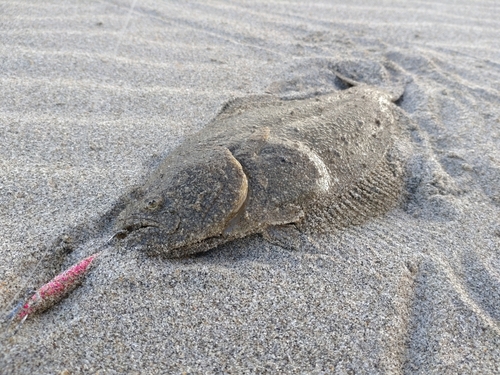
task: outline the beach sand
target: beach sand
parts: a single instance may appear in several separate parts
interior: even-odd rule
[[[79,288],[47,312],[29,317],[16,334],[6,321],[0,327],[0,374],[135,374],[285,373],[290,374],[492,374],[500,372],[500,48],[500,8],[496,1],[385,1],[377,6],[371,1],[317,2],[283,1],[70,1],[20,1],[0,3],[0,308],[2,316],[53,276],[91,254],[112,234],[113,207],[118,200],[144,179],[161,160],[187,136],[203,129],[229,99],[250,95],[309,96],[341,89],[333,71],[344,60],[394,68],[404,80],[404,95],[396,104],[407,114],[410,124],[401,124],[408,141],[403,151],[407,154],[405,196],[400,205],[386,214],[341,231],[313,234],[300,250],[292,251],[270,244],[258,235],[227,243],[203,255],[174,260],[148,256],[138,249],[117,246],[105,252]],[[65,235],[65,244],[57,246],[53,242]]]

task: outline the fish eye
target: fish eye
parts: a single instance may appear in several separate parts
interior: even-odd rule
[[[163,201],[164,200],[160,197],[149,197],[144,200],[144,207],[148,210],[154,210],[158,208],[162,205]]]

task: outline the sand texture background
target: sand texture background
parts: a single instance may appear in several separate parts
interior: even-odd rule
[[[500,370],[500,6],[497,1],[278,1],[161,1],[144,0],[130,1],[18,1],[0,2],[0,308],[3,317],[30,292],[61,271],[93,252],[111,232],[113,204],[189,135],[202,129],[230,98],[267,93],[286,98],[340,90],[332,68],[341,62],[352,61],[374,69],[381,82],[392,77],[382,67],[393,66],[404,80],[404,97],[397,103],[411,121],[401,125],[407,137],[407,173],[405,201],[386,215],[340,232],[312,235],[300,251],[285,250],[256,235],[230,243],[200,256],[177,260],[149,257],[134,249],[116,248],[106,253],[77,290],[49,311],[29,318],[15,336],[5,321],[0,327],[0,373],[5,374],[57,374],[66,369],[70,374],[243,374],[247,373],[334,374],[499,374]],[[53,242],[66,233],[70,233],[61,246]]]

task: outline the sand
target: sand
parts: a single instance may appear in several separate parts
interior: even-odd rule
[[[395,66],[405,80],[404,97],[397,103],[411,121],[401,125],[409,141],[403,150],[408,156],[405,200],[387,214],[342,231],[312,235],[300,251],[285,250],[256,235],[218,247],[205,255],[177,260],[149,257],[137,249],[115,247],[105,252],[78,290],[45,313],[29,317],[15,335],[5,320],[0,327],[0,374],[212,374],[217,373],[364,374],[500,373],[500,104],[500,8],[495,1],[385,1],[379,5],[369,1],[322,2],[278,1],[132,1],[126,1],[74,2],[61,0],[38,2],[21,1],[0,3],[0,309],[3,317],[28,294],[56,274],[92,253],[111,233],[112,206],[188,135],[201,130],[230,98],[269,93],[286,98],[340,90],[332,68],[340,61],[351,60]],[[72,246],[53,246],[58,237],[78,226],[86,228]]]

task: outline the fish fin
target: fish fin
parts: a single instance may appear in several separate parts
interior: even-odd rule
[[[300,232],[294,224],[287,224],[285,225],[279,225],[269,226],[262,232],[262,236],[269,242],[276,245],[289,250],[300,250],[305,243],[304,235]]]
[[[367,85],[374,87],[390,95],[390,101],[395,102],[401,99],[404,93],[406,85],[410,79],[401,68],[388,59],[380,62],[362,59],[346,59],[348,60],[339,61],[331,65],[332,71],[342,83],[350,87],[355,86]]]
[[[334,71],[335,76],[342,81],[342,82],[350,87],[355,86],[361,85],[362,83],[349,78],[336,71]]]

